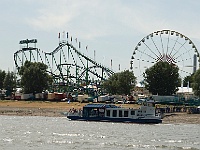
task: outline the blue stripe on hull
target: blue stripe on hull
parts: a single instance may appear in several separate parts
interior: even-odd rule
[[[160,119],[139,119],[123,118],[115,118],[99,117],[86,117],[72,116],[68,116],[66,117],[72,120],[85,121],[92,121],[107,122],[117,122],[132,123],[136,123],[151,124],[162,123],[162,120]]]

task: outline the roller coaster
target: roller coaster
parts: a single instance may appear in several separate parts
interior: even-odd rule
[[[20,67],[27,61],[36,62],[40,62],[46,64],[48,67],[47,72],[53,77],[54,81],[54,85],[59,86],[72,86],[87,85],[91,83],[99,83],[104,80],[111,76],[115,72],[111,69],[110,69],[102,64],[95,61],[95,59],[89,57],[85,54],[83,54],[83,49],[81,53],[81,43],[76,41],[77,39],[70,38],[67,32],[65,38],[61,39],[59,34],[59,43],[57,47],[51,52],[46,52],[36,47],[37,39],[30,39],[22,40],[19,42],[20,46],[20,50],[16,51],[14,54],[14,60],[17,71],[19,71]],[[87,51],[87,46],[86,49]]]

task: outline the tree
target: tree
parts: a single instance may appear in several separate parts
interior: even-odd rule
[[[187,86],[191,87],[191,86],[193,82],[193,75],[195,74],[190,74],[192,75],[186,76],[183,80],[183,87],[187,87]],[[188,84],[189,84],[190,85],[188,85]]]
[[[4,79],[4,80],[3,84],[5,89],[11,92],[11,90],[12,92],[15,87],[16,87],[16,83],[15,76],[14,72],[11,72],[9,70]]]
[[[191,84],[195,95],[200,97],[200,69],[198,69],[193,76],[192,80],[193,78],[192,82],[194,83]]]
[[[103,84],[104,89],[108,90],[106,91],[112,94],[123,94],[127,95],[130,94],[130,90],[135,86],[136,82],[136,78],[133,73],[133,72],[128,71],[127,69],[126,71],[125,71],[118,73],[113,74],[108,80],[106,80]]]
[[[24,91],[24,93],[40,93],[48,88],[48,86],[52,83],[52,79],[50,75],[46,72],[47,68],[47,65],[44,64],[39,62],[34,62],[26,61],[24,65],[20,68],[19,74],[21,75],[21,85]]]
[[[0,89],[1,89],[5,88],[3,86],[3,84],[6,74],[6,72],[1,70],[0,71]]]
[[[145,86],[153,95],[159,94],[160,95],[171,95],[175,93],[178,89],[178,85],[180,85],[181,79],[180,79],[178,71],[179,71],[179,68],[173,64],[169,64],[168,62],[157,62],[155,65],[145,70],[145,73],[143,74],[144,78]]]

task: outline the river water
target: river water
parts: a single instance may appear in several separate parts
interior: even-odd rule
[[[184,149],[191,150],[200,150],[200,124],[165,124],[147,125],[137,124],[115,123],[93,122],[88,122],[70,121],[64,117],[44,117],[22,116],[24,117],[16,116],[0,116],[0,150],[65,150],[71,149],[84,150],[100,150],[104,149],[109,150],[117,150],[140,149],[144,150],[148,149],[167,150],[171,149],[174,150],[180,150]]]

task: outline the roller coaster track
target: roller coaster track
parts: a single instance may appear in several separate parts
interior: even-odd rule
[[[114,73],[113,70],[112,70],[100,63],[98,63],[93,59],[80,52],[80,48],[79,46],[79,50],[74,46],[73,46],[72,42],[70,43],[67,41],[63,41],[58,43],[60,44],[51,52],[45,52],[35,47],[28,47],[28,44],[24,47],[14,53],[14,59],[15,65],[18,71],[19,71],[20,67],[23,66],[24,62],[28,60],[28,61],[35,62],[41,62],[47,65],[49,67],[48,68],[47,72],[52,75],[57,82],[62,83],[60,82],[67,84],[71,83],[76,84],[74,83],[79,84],[83,82],[89,83],[93,80],[99,81],[104,80],[105,80],[109,77]]]

